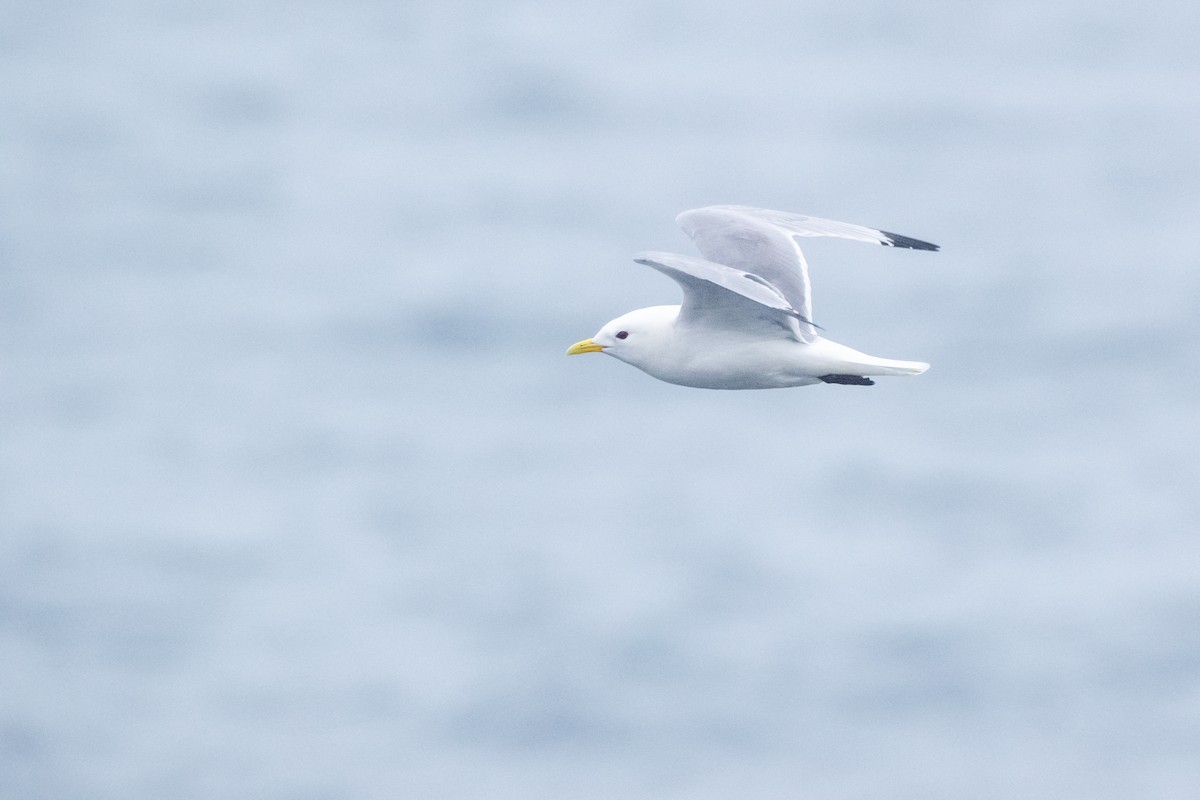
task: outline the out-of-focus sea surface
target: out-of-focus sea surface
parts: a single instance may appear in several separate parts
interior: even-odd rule
[[[1149,798],[1194,799],[1200,779],[1200,8],[1196,3],[708,2],[60,2],[4,3],[0,28],[0,795],[7,800],[474,798]],[[724,393],[671,387],[604,356],[566,359],[564,348],[630,308],[678,301],[675,284],[629,259],[644,248],[695,252],[672,220],[679,210],[739,202],[867,224],[940,243],[938,254],[821,239],[808,246],[818,319],[831,338],[877,355],[931,361],[927,375],[857,386]]]

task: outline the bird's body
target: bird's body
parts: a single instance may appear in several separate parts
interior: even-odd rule
[[[821,337],[812,319],[810,286],[806,264],[794,236],[839,236],[896,247],[936,250],[936,245],[874,229],[810,217],[739,206],[716,206],[682,213],[677,219],[709,261],[670,253],[643,253],[635,259],[674,278],[684,290],[684,304],[648,307],[627,313],[605,325],[593,338],[574,344],[567,353],[605,352],[663,381],[690,387],[717,389],[765,389],[808,385],[822,382],[862,385],[874,383],[866,376],[913,375],[926,371],[928,364],[874,357]]]
[[[743,330],[679,324],[680,305],[668,305],[640,309],[615,320],[617,331],[626,330],[643,341],[653,339],[655,346],[646,351],[624,350],[610,354],[665,382],[697,388],[720,389],[754,389],[783,388],[820,383],[823,375],[909,375],[924,371],[926,364],[876,358],[819,336],[806,344],[781,336],[762,337]]]

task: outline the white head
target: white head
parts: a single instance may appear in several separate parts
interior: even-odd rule
[[[595,352],[602,352],[637,367],[644,369],[655,362],[669,345],[675,321],[681,306],[671,305],[645,308],[629,312],[607,323],[591,338],[573,344],[567,351],[568,355]]]

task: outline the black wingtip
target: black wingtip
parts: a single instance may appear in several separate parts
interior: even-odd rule
[[[863,376],[859,376],[844,374],[828,374],[830,375],[819,376],[819,380],[828,384],[853,385],[866,386],[875,385],[875,382],[870,378]]]
[[[880,231],[886,239],[882,244],[893,247],[918,250],[933,251],[939,251],[941,246],[909,237],[885,231]]]

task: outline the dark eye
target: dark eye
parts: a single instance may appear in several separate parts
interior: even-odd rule
[[[626,339],[629,335],[627,331],[620,331],[616,334],[616,338],[622,340]]]

